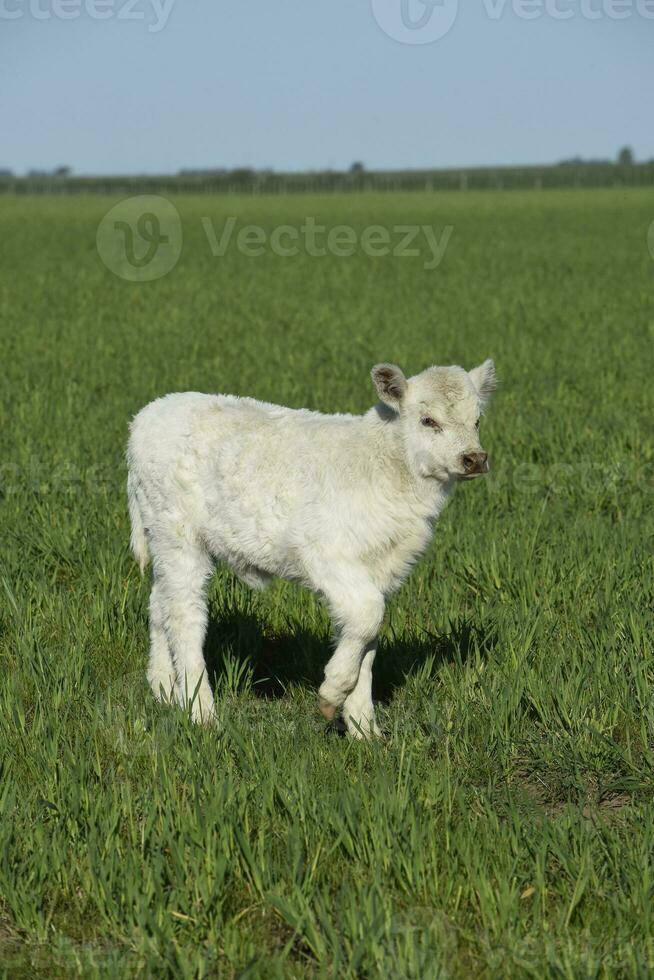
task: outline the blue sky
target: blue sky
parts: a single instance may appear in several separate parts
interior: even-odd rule
[[[434,0],[433,17],[457,14],[449,31],[430,43],[402,43],[401,3],[415,23],[428,12],[420,0],[229,0],[0,0],[0,166],[18,171],[68,164],[78,173],[176,172],[179,168],[252,166],[287,170],[347,167],[357,159],[370,168],[440,167],[549,162],[572,156],[612,158],[624,144],[632,146],[638,159],[654,158],[654,0],[460,0]],[[421,31],[403,30],[412,41]]]

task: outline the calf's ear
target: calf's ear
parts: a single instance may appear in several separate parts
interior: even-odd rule
[[[380,399],[392,408],[397,409],[404,397],[407,389],[407,381],[401,369],[393,364],[383,363],[375,366],[370,373]]]
[[[496,389],[498,383],[494,363],[492,359],[488,359],[468,373],[479,395],[482,407],[486,407],[490,400],[493,393]]]

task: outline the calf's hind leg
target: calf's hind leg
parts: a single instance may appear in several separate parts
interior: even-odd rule
[[[159,562],[158,573],[161,584],[165,631],[176,674],[176,696],[179,703],[185,706],[190,705],[193,720],[207,723],[213,720],[214,700],[207,676],[203,652],[203,644],[206,632],[208,616],[206,593],[206,586],[213,569],[211,560],[204,550],[186,542],[166,550],[165,561]]]
[[[149,605],[149,624],[150,642],[149,661],[147,673],[148,680],[155,697],[159,700],[166,698],[171,700],[175,694],[176,684],[176,673],[165,629],[165,606],[162,587],[158,577],[155,566]]]

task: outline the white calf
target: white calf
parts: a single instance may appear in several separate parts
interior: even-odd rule
[[[321,712],[330,720],[340,708],[350,734],[359,737],[378,733],[371,696],[372,668],[386,597],[399,586],[430,541],[434,524],[458,480],[474,478],[488,470],[487,456],[479,444],[479,418],[495,386],[494,364],[490,360],[469,372],[459,367],[432,367],[408,380],[397,366],[382,363],[371,372],[381,402],[362,416],[318,414],[227,395],[172,394],[151,403],[134,418],[128,448],[128,489],[133,551],[143,570],[151,554],[154,563],[150,605],[150,656],[148,677],[155,695],[170,694],[181,704],[190,704],[194,719],[211,720],[214,699],[207,679],[202,647],[207,624],[206,586],[216,560],[223,560],[248,586],[264,587],[273,575],[299,582],[324,596],[338,630],[338,642],[319,692]]]

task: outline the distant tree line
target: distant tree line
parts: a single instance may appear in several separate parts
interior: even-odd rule
[[[364,191],[416,191],[517,189],[571,187],[634,186],[654,184],[654,160],[636,163],[631,149],[624,147],[614,161],[573,158],[549,166],[460,168],[393,171],[367,171],[363,163],[357,161],[346,171],[333,170],[285,173],[267,169],[235,168],[184,169],[170,176],[128,176],[92,177],[74,176],[69,167],[59,167],[52,171],[30,171],[25,177],[17,177],[7,170],[0,169],[0,192],[17,193],[188,193],[218,193],[277,194],[282,193]]]

